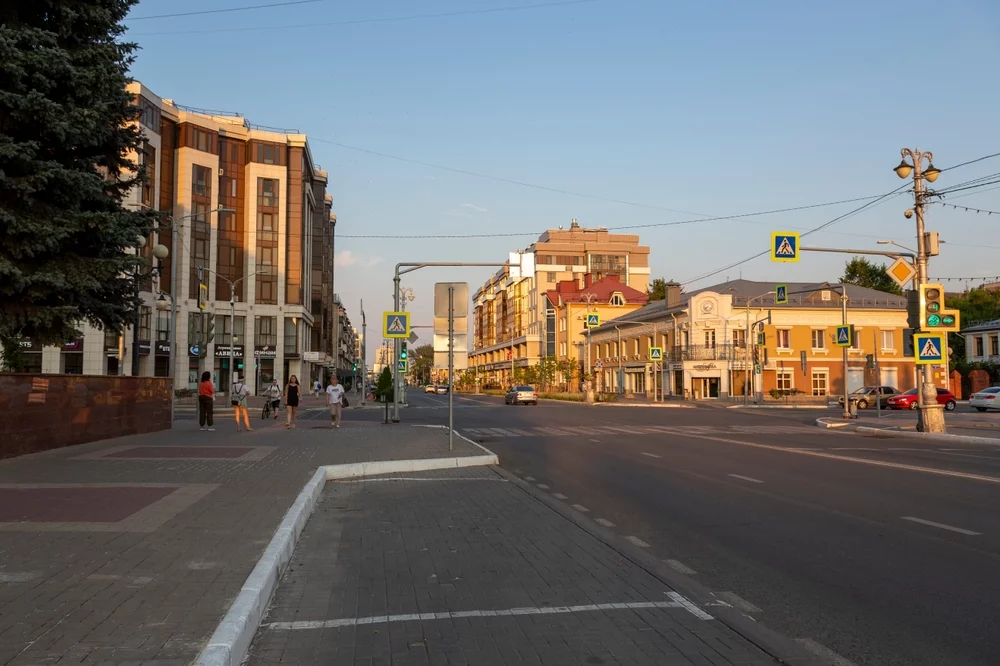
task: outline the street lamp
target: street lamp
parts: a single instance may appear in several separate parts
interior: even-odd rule
[[[750,311],[750,307],[753,301],[767,297],[776,293],[775,291],[769,291],[754,297],[747,297],[733,287],[730,287],[726,289],[744,298],[746,310],[746,322],[744,348],[744,406],[748,405],[748,394],[752,391],[756,394],[756,381],[752,373],[755,368],[751,368],[750,358],[751,340]]]
[[[132,338],[131,374],[134,378],[139,375],[139,342],[141,309],[140,286],[142,281],[159,275],[162,269],[160,264],[172,253],[164,246],[156,242],[151,249],[151,254],[158,263],[145,272],[141,270],[140,263],[136,263],[132,275],[134,283],[134,292],[135,302]],[[141,236],[136,241],[136,252],[144,248],[146,244],[146,238]],[[140,262],[145,263],[145,260],[140,258]]]
[[[927,193],[924,181],[934,183],[942,171],[933,166],[933,154],[928,151],[922,152],[918,149],[902,148],[901,153],[901,163],[893,170],[902,179],[913,178],[915,204],[913,210],[915,214],[918,247],[916,261],[916,287],[928,283],[928,264],[927,241],[925,235],[924,210]],[[919,407],[917,429],[922,432],[945,433],[944,407],[937,402],[937,392],[933,377],[933,370],[930,365],[923,365],[921,371],[921,385],[919,393]],[[923,169],[923,164],[926,159],[927,169]]]

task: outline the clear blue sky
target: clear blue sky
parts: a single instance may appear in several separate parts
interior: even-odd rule
[[[329,0],[254,11],[129,22],[130,34],[142,47],[132,73],[156,93],[191,106],[240,112],[257,124],[297,128],[309,135],[315,160],[328,170],[338,221],[336,288],[359,327],[358,300],[364,297],[372,341],[379,337],[379,312],[391,309],[391,268],[399,261],[503,261],[509,252],[525,247],[542,231],[577,218],[585,226],[619,227],[750,212],[881,194],[903,184],[892,171],[904,146],[932,150],[941,168],[1000,151],[996,63],[1000,62],[1000,5],[993,0],[804,2],[800,0],[671,2],[652,0],[601,0],[527,9],[400,20],[373,20],[536,4],[543,0],[385,0],[374,2]],[[848,204],[779,215],[640,230],[642,242],[651,246],[652,275],[685,281],[766,249],[770,231],[813,228],[860,204]],[[931,263],[931,276],[1000,276],[1000,217],[933,206],[927,224],[949,243]],[[811,245],[874,249],[876,237],[915,246],[913,221],[903,218],[908,199],[902,195],[808,238]],[[773,264],[765,257],[688,286],[693,288],[736,277],[774,281],[836,280],[848,256],[811,254],[798,265]],[[465,280],[475,289],[492,269],[419,271],[403,282],[416,290],[416,323],[430,323],[433,282]],[[132,11],[134,17],[261,4],[269,0],[144,0]],[[455,169],[650,206],[642,207],[547,191],[441,170],[323,143],[321,139]],[[942,174],[938,187],[1000,172],[1000,157]],[[393,234],[532,233],[518,238],[462,240],[397,240]],[[1000,189],[948,201],[1000,212]],[[345,236],[374,233],[386,239],[350,239]]]

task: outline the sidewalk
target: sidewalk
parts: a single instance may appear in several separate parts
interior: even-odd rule
[[[23,665],[85,663],[183,665],[194,659],[231,605],[294,500],[320,465],[382,460],[478,455],[483,452],[457,439],[455,453],[448,452],[445,430],[364,422],[346,416],[342,429],[332,430],[323,414],[314,421],[301,419],[296,431],[253,418],[254,432],[237,435],[229,418],[216,422],[217,432],[199,432],[194,421],[176,421],[174,430],[71,447],[0,462],[0,664]]]
[[[580,524],[560,512],[554,500],[501,469],[477,467],[328,482],[298,544],[250,650],[249,665],[443,664],[487,666],[497,664],[649,664],[683,666],[825,664],[793,643],[770,634],[720,600],[686,591],[667,582],[664,566],[635,547],[613,541],[614,537],[594,523]]]

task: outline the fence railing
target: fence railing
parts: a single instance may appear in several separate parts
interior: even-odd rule
[[[703,360],[717,360],[740,359],[744,351],[742,346],[727,344],[674,346],[670,350],[670,361]]]

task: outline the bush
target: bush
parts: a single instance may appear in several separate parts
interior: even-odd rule
[[[387,366],[378,377],[375,392],[376,397],[383,402],[388,402],[393,401],[394,395],[392,372]]]
[[[543,399],[560,400],[564,401],[581,402],[585,401],[585,395],[582,393],[569,393],[561,392],[559,393],[540,393],[539,397]]]
[[[777,389],[772,389],[768,392],[772,398],[777,400],[785,397],[801,395],[805,394],[805,391],[798,389],[783,390]]]

